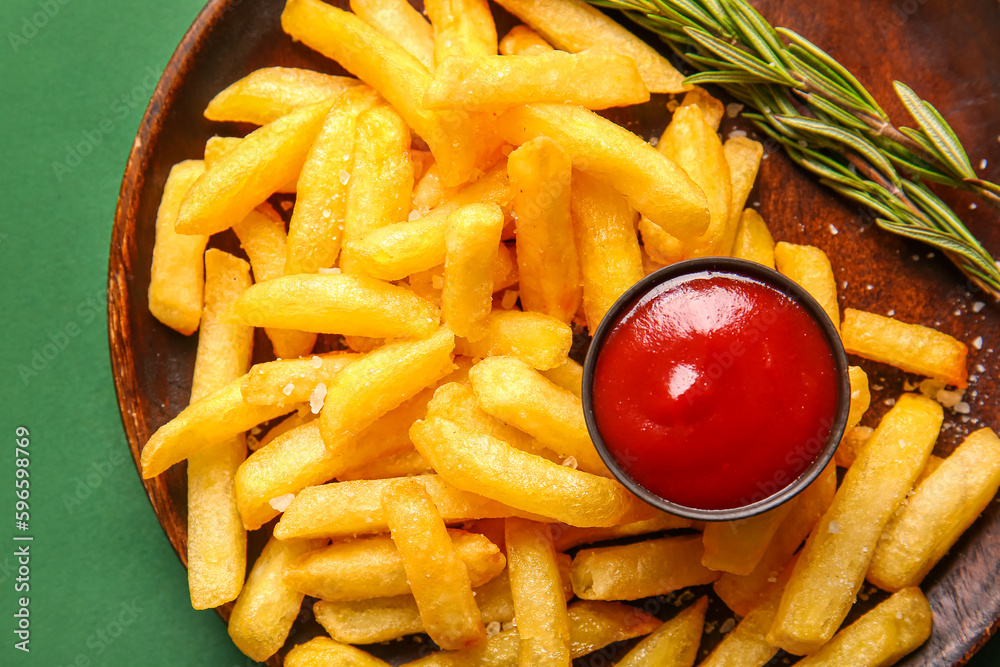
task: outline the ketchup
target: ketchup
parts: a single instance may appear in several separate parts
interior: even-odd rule
[[[833,354],[820,326],[800,303],[766,282],[726,272],[706,271],[677,277],[655,287],[624,312],[607,336],[596,363],[593,385],[594,418],[608,450],[633,480],[661,498],[688,507],[709,510],[739,508],[770,497],[793,482],[820,453],[832,428],[837,405],[838,381]]]

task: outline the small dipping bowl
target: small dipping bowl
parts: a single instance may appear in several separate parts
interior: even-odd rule
[[[583,409],[588,430],[602,459],[618,480],[641,499],[665,512],[699,521],[728,521],[752,517],[789,501],[808,486],[830,462],[846,428],[851,395],[847,358],[837,330],[819,303],[798,284],[768,267],[746,260],[712,257],[680,261],[646,276],[617,300],[594,332],[583,370]],[[793,381],[779,382],[782,372]],[[762,386],[747,386],[758,377]],[[745,442],[758,443],[753,451]]]

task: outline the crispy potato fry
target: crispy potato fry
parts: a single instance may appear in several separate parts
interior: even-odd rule
[[[783,596],[777,617],[768,635],[768,643],[797,655],[812,654],[832,637],[850,609],[861,586],[882,530],[909,492],[924,465],[937,438],[943,419],[943,411],[938,403],[914,394],[903,394],[882,420],[869,443],[849,470],[831,505],[811,534]],[[837,571],[841,576],[830,578],[829,571]]]
[[[784,242],[778,242],[774,249],[776,269],[804,288],[823,308],[836,328],[840,329],[840,317],[836,281],[829,258],[822,250],[814,246],[792,244]]]
[[[415,448],[410,447],[396,454],[378,459],[369,463],[349,470],[336,476],[339,481],[361,480],[370,479],[383,479],[430,474],[434,472],[429,463]]]
[[[572,343],[572,330],[568,325],[550,316],[532,312],[493,310],[487,322],[488,331],[485,337],[473,343],[463,339],[456,339],[456,352],[461,355],[480,358],[503,355],[514,356],[533,368],[548,370],[560,366],[566,362]]]
[[[399,280],[419,271],[424,271],[444,263],[447,252],[445,237],[448,217],[461,206],[476,203],[496,204],[506,208],[514,196],[504,165],[498,165],[478,180],[462,188],[452,197],[422,217],[409,221],[393,223],[375,230],[352,244],[351,248],[361,271],[386,280]]]
[[[569,667],[571,661],[569,647],[569,620],[555,551],[549,525],[518,518],[508,518],[505,522],[505,535],[511,592],[518,625],[520,665]]]
[[[257,661],[264,661],[276,653],[284,643],[299,612],[304,595],[284,584],[283,573],[287,564],[302,554],[321,546],[321,540],[300,540],[284,542],[271,538],[253,567],[242,590],[233,607],[228,626],[228,631],[234,643],[244,654]]]
[[[204,114],[207,119],[220,122],[238,122],[265,125],[301,107],[338,97],[348,90],[361,84],[358,80],[350,77],[334,76],[306,69],[279,67],[269,67],[256,70],[231,85],[219,93],[209,102]]]
[[[264,436],[258,439],[252,431],[247,438],[247,445],[250,450],[255,451],[265,446],[278,437],[318,417],[318,415],[312,413],[308,405],[300,405],[297,411],[279,421],[275,426],[268,430]]]
[[[953,545],[994,497],[1000,487],[1000,440],[991,429],[985,428],[970,434],[952,454],[938,464],[936,470],[919,483],[905,504],[889,522],[880,538],[867,574],[867,579],[884,590],[894,591],[920,584],[927,574]]]
[[[329,268],[335,265],[341,247],[341,233],[344,228],[349,179],[353,168],[356,128],[358,116],[378,103],[379,95],[366,85],[347,92],[337,100],[324,119],[323,124],[301,168],[296,189],[297,195],[288,229],[286,274],[315,273],[321,268]]]
[[[182,201],[188,191],[205,171],[204,162],[197,160],[186,160],[173,166],[166,180],[156,219],[148,299],[150,313],[161,322],[183,334],[189,335],[197,331],[202,311],[204,280],[204,255],[209,236],[178,234],[174,228]]]
[[[856,459],[858,454],[861,450],[868,442],[874,429],[862,426],[855,426],[846,432],[839,443],[838,448],[835,454],[835,462],[838,467],[849,468]]]
[[[480,56],[492,56],[498,54],[497,34],[491,10],[486,0],[428,0],[425,4],[425,9],[433,28],[435,66],[439,67],[448,57],[469,58]]]
[[[844,321],[841,332],[845,348],[848,353],[895,366],[905,371],[930,377],[964,389],[967,385],[966,345],[948,335],[933,329],[914,324],[907,324],[891,318],[849,308],[844,311]]]
[[[416,447],[444,479],[458,488],[469,490],[529,513],[549,517],[571,525],[584,526],[609,526],[618,523],[638,500],[616,481],[556,464],[538,456],[518,450],[497,439],[442,418],[435,418],[418,422],[411,427],[410,436]]]
[[[713,131],[718,132],[722,118],[725,113],[725,108],[722,102],[708,93],[705,89],[698,86],[693,86],[683,97],[679,106],[681,107],[692,106],[697,106],[702,114],[705,121],[712,129]]]
[[[593,47],[598,47],[633,57],[650,93],[678,93],[689,89],[683,83],[683,77],[663,56],[632,33],[612,20],[598,9],[579,0],[501,0],[499,4],[526,23],[556,48],[574,53]]]
[[[564,552],[577,546],[611,540],[623,537],[640,535],[673,529],[688,528],[692,526],[692,522],[688,519],[661,512],[652,519],[646,519],[605,528],[580,528],[559,524],[552,524],[552,530],[554,542],[557,551]]]
[[[849,378],[851,386],[851,393],[850,406],[846,429],[851,429],[860,423],[863,416],[870,406],[871,398],[867,374],[860,367],[852,366],[849,369]]]
[[[396,42],[417,59],[429,70],[434,70],[434,41],[433,30],[428,20],[406,0],[350,0],[350,9],[365,22],[390,39]]]
[[[308,402],[319,383],[328,384],[337,373],[351,363],[363,357],[356,353],[338,351],[299,359],[283,359],[254,365],[247,374],[241,389],[243,400],[249,404],[262,405],[281,405],[293,403],[297,404]]]
[[[285,583],[309,596],[330,601],[348,601],[410,594],[410,587],[403,565],[403,558],[387,534],[340,541],[318,550],[307,553],[289,564],[285,570]],[[483,536],[451,529],[448,534],[453,544],[455,553],[465,566],[473,586],[480,586],[498,576],[505,566],[505,557],[495,545]]]
[[[407,280],[410,289],[417,295],[438,307],[441,305],[441,295],[445,284],[444,271],[444,264],[428,270],[415,273],[410,275]],[[492,283],[494,294],[518,283],[518,275],[515,255],[505,243],[500,243],[497,247],[497,258],[492,270]]]
[[[553,51],[553,47],[546,42],[540,35],[524,24],[513,27],[500,42],[498,48],[500,55],[532,55],[545,53]]]
[[[731,253],[733,257],[757,262],[773,269],[775,268],[774,249],[775,243],[765,222],[755,209],[746,208],[740,216],[733,248]]]
[[[430,335],[440,323],[438,310],[406,289],[365,276],[352,274],[303,274],[285,276],[252,286],[234,305],[233,314],[242,321],[255,326],[267,326],[305,331],[384,338]]]
[[[627,653],[623,659],[616,663],[616,667],[647,667],[653,665],[660,667],[692,667],[696,659],[702,635],[708,600],[707,596],[702,596],[693,604],[659,627]]]
[[[701,560],[704,551],[700,535],[689,535],[678,537],[668,537],[625,545],[581,550],[573,559],[572,578],[574,591],[579,598],[587,600],[633,600],[645,597],[664,594],[684,587],[712,583],[721,575],[703,566]]]
[[[583,366],[572,359],[567,359],[563,364],[551,369],[542,370],[541,373],[549,380],[558,386],[569,391],[578,397],[582,397]]]
[[[533,104],[510,108],[497,118],[498,130],[504,139],[518,146],[542,135],[552,138],[566,153],[576,168],[604,180],[627,198],[632,206],[652,222],[683,241],[693,240],[708,228],[710,219],[708,201],[702,189],[677,164],[632,132],[584,108],[555,104]]]
[[[785,503],[769,511],[741,520],[708,523],[703,532],[704,554],[702,563],[711,570],[723,571],[739,575],[748,575],[753,572],[780,526],[792,508],[789,503]]]
[[[414,164],[409,152],[410,138],[409,130],[398,114],[385,105],[364,112],[357,118],[357,130],[354,142],[354,159],[347,191],[343,236],[344,243],[339,262],[340,269],[346,273],[358,272],[358,268],[349,246],[350,241],[362,238],[375,229],[407,218],[410,209],[414,178]]]
[[[444,268],[444,282],[441,296],[443,321],[458,335],[474,342],[483,338],[489,333],[487,324],[492,305],[493,284],[492,277],[497,260],[500,237],[504,221],[503,211],[495,204],[469,204],[459,208],[449,216],[445,236],[447,252]]]
[[[932,610],[927,600],[919,588],[909,587],[899,591],[862,616],[852,624],[839,632],[817,652],[796,663],[805,667],[881,667],[893,664],[925,642],[932,632]]]
[[[485,641],[486,633],[479,609],[476,605],[466,564],[458,557],[441,515],[427,491],[419,482],[404,481],[383,490],[382,507],[405,571],[404,581],[408,581],[426,631],[439,646],[446,650],[460,649]]]
[[[442,112],[423,109],[423,95],[431,80],[429,72],[418,60],[393,40],[383,35],[354,15],[317,0],[288,0],[282,14],[282,27],[289,35],[337,62],[381,93],[407,123],[427,144],[444,171],[445,182],[449,185],[457,185],[468,180],[476,170],[479,154],[489,148],[475,136],[476,123],[474,118],[461,111]]]
[[[250,134],[195,181],[184,198],[175,225],[176,232],[183,234],[212,234],[223,231],[239,221],[300,172],[310,147],[322,127],[323,119],[335,102],[328,100],[300,108],[262,127]]]
[[[242,138],[213,136],[206,141],[204,153],[204,157],[205,169],[209,168],[234,150],[243,140]],[[278,193],[296,193],[298,174],[297,172],[292,179],[279,187],[276,191]]]
[[[730,219],[729,224],[731,229],[736,230],[739,226],[741,218],[758,173],[763,154],[763,146],[758,142],[745,137],[731,137],[724,143],[723,148],[730,171],[732,194],[729,210]],[[731,250],[732,246],[728,249],[724,249],[728,254]],[[765,224],[763,231],[768,231]]]
[[[472,519],[521,516],[538,520],[540,516],[523,512],[476,494],[459,490],[437,475],[422,475],[408,478],[337,482],[303,489],[283,514],[274,532],[278,539],[300,539],[310,537],[338,538],[382,532],[388,529],[380,503],[381,492],[388,487],[411,479],[424,484],[446,522],[460,522]]]
[[[470,370],[470,381],[480,405],[487,413],[529,434],[561,456],[574,458],[580,470],[610,476],[591,439],[584,420],[582,401],[570,392],[557,386],[514,356],[499,356],[485,359]]]
[[[525,310],[540,312],[569,323],[579,308],[582,295],[580,283],[580,267],[574,240],[570,206],[572,167],[570,161],[554,141],[545,137],[540,137],[522,145],[510,154],[506,166],[515,193],[512,207],[516,221],[520,297]]]
[[[307,642],[296,646],[288,652],[283,663],[287,667],[329,667],[333,665],[340,667],[389,667],[387,663],[359,649],[339,643],[329,638],[323,637],[316,637]]]
[[[571,205],[577,247],[579,254],[583,287],[583,305],[590,331],[594,331],[614,302],[628,289],[644,276],[640,249],[634,233],[633,212],[624,198],[600,180],[579,172],[574,172]]]

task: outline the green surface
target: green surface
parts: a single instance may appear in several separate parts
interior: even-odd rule
[[[252,664],[233,647],[222,624],[212,612],[195,612],[189,607],[185,573],[157,523],[128,456],[112,387],[104,307],[107,257],[115,203],[127,154],[153,86],[174,48],[200,8],[200,0],[136,3],[108,0],[5,0],[0,6],[0,67],[3,209],[0,221],[0,307],[4,324],[0,338],[0,426],[8,444],[0,450],[0,496],[7,504],[0,551],[0,665],[112,665],[241,667]],[[13,528],[14,431],[20,425],[30,429],[31,498],[29,531]],[[14,593],[18,573],[13,534],[31,535],[30,593]],[[30,655],[14,649],[16,596],[30,596]],[[977,667],[1000,664],[1000,644],[994,642],[970,664]],[[80,162],[67,154],[76,146]]]

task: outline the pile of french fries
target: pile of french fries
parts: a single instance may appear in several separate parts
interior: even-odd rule
[[[850,423],[835,464],[847,469],[839,488],[834,463],[796,499],[749,520],[699,525],[646,506],[609,475],[588,434],[581,405],[582,368],[569,357],[574,324],[594,328],[619,296],[647,273],[683,258],[718,255],[751,259],[789,275],[814,295],[840,330],[848,352],[958,387],[966,385],[966,346],[939,331],[848,308],[841,317],[831,262],[819,248],[774,242],[762,216],[746,205],[762,156],[762,145],[745,137],[719,138],[723,104],[700,88],[684,89],[682,78],[659,53],[580,0],[499,0],[522,22],[500,41],[486,0],[427,0],[426,18],[403,0],[351,0],[351,13],[315,0],[287,0],[281,23],[287,34],[337,62],[355,78],[277,67],[258,70],[218,94],[204,111],[207,119],[260,125],[245,137],[212,137],[202,158],[176,164],[167,178],[156,224],[148,308],[160,321],[184,334],[200,331],[189,406],[149,438],[140,460],[146,479],[187,460],[189,585],[194,608],[212,608],[235,600],[228,631],[241,651],[263,661],[282,649],[306,595],[328,635],[290,649],[287,666],[386,665],[357,647],[426,632],[440,649],[411,665],[560,665],[621,640],[646,636],[614,664],[692,666],[699,652],[707,601],[704,596],[665,624],[628,602],[708,583],[740,619],[702,665],[763,665],[781,649],[806,657],[799,665],[889,665],[922,643],[931,633],[931,611],[918,586],[1000,487],[1000,441],[990,429],[977,430],[945,460],[931,455],[943,421],[942,405],[919,394],[904,394],[874,429],[859,425],[871,401],[865,372],[852,367]],[[592,111],[647,102],[651,93],[683,94],[656,146]],[[840,628],[865,579],[893,595],[847,627]],[[265,527],[273,534],[246,577],[246,532]],[[232,229],[249,261],[207,246],[210,236]],[[264,328],[276,359],[250,367],[255,327]],[[267,201],[277,193],[296,194],[288,223]],[[335,351],[313,355],[319,334]]]

